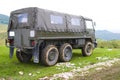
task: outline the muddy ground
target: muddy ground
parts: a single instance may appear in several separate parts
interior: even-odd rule
[[[79,75],[74,77],[74,78],[71,79],[80,80],[120,80],[120,62],[118,62],[118,63],[113,65],[110,67],[103,69],[99,71],[93,70],[90,71],[90,73],[84,76],[79,76]]]

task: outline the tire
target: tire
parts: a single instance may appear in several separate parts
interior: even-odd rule
[[[82,55],[85,56],[90,56],[92,54],[93,50],[93,44],[90,42],[86,42],[85,46],[82,48]]]
[[[72,57],[72,46],[70,44],[66,43],[62,45],[59,50],[60,51],[59,60],[65,62],[70,61]]]
[[[16,54],[16,56],[18,60],[19,61],[23,63],[25,63],[30,62],[30,61],[32,58],[32,54],[27,54],[22,51],[17,49]]]
[[[59,54],[58,49],[53,45],[49,45],[45,47],[42,52],[41,57],[41,61],[44,65],[49,66],[55,65],[57,63]]]

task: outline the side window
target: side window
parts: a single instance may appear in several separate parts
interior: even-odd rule
[[[86,27],[89,29],[93,29],[93,26],[92,21],[87,21],[86,19],[85,23],[86,21]]]
[[[18,22],[21,23],[27,23],[28,21],[28,14],[26,13],[22,13],[24,14],[18,14]]]
[[[61,16],[51,15],[50,14],[51,24],[63,24],[63,18]]]
[[[71,20],[71,24],[76,26],[80,26],[80,19],[76,18],[72,18]]]

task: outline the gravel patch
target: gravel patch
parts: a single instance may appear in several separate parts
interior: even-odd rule
[[[0,80],[5,80],[5,78],[0,78]]]
[[[96,57],[97,60],[101,60],[101,61],[105,60],[109,60],[111,58],[109,57]]]
[[[19,71],[19,75],[23,76],[22,75],[25,73],[23,71]]]
[[[71,68],[75,67],[75,64],[68,62],[64,62],[66,63],[58,63],[54,66],[61,67],[69,67],[67,68],[73,67]]]
[[[99,67],[94,70],[99,71],[103,69],[102,67]]]

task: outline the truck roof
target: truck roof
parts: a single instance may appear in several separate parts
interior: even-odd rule
[[[84,17],[80,15],[76,15],[67,13],[59,12],[51,10],[39,8],[37,7],[28,7],[26,8],[18,9],[11,12],[11,14],[16,14],[14,13],[18,14],[20,11],[28,9],[34,9],[43,10],[47,12],[52,12],[62,14],[69,15],[73,16],[82,17],[87,20],[91,20],[91,21],[93,20],[87,17]]]

